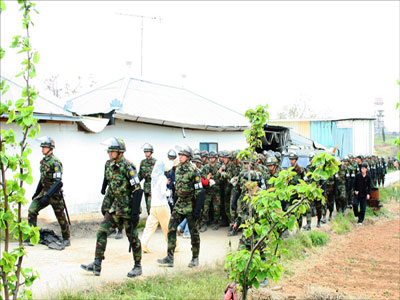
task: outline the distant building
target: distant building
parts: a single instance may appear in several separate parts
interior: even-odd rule
[[[374,147],[374,122],[375,118],[347,118],[345,119],[337,119],[313,120],[309,119],[291,120],[270,120],[268,123],[272,125],[276,125],[285,126],[289,128],[293,131],[318,143],[328,148],[334,149],[336,146],[339,151],[339,154],[342,158],[350,153],[355,154],[372,154]]]

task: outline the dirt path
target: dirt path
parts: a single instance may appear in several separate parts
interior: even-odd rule
[[[348,295],[357,299],[400,299],[400,219],[398,216],[393,219],[381,220],[375,223],[371,220],[366,220],[365,225],[354,227],[350,233],[342,236],[336,235],[331,235],[331,241],[327,247],[320,250],[305,260],[297,263],[293,266],[295,275],[281,280],[278,285],[282,287],[284,295],[300,297],[306,294],[308,290],[324,288]],[[398,205],[393,210],[399,211]]]
[[[39,272],[40,278],[33,284],[32,291],[35,299],[54,299],[56,294],[61,290],[76,289],[83,289],[98,286],[105,282],[130,280],[126,276],[133,266],[132,254],[128,253],[128,242],[126,236],[120,240],[115,240],[113,236],[108,239],[107,249],[105,254],[106,258],[103,262],[101,276],[96,277],[80,268],[80,264],[86,264],[92,262],[94,258],[95,242],[95,232],[91,232],[86,238],[71,238],[72,246],[62,251],[51,250],[42,244],[34,247],[27,247],[27,255],[24,259],[24,267],[33,269]],[[143,277],[161,273],[177,272],[190,270],[187,266],[191,259],[191,248],[190,239],[178,238],[179,251],[175,255],[175,268],[159,268],[156,259],[166,256],[166,243],[160,229],[156,231],[150,242],[149,249],[153,252],[142,255]],[[221,228],[217,231],[209,230],[201,234],[200,267],[212,266],[224,261],[230,243],[236,250],[239,237],[227,238],[228,228]]]

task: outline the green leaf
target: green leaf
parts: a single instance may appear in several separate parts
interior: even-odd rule
[[[2,0],[0,0],[0,12],[5,11],[6,10],[6,6],[4,1]]]
[[[400,105],[400,103],[399,101],[396,105],[396,109],[398,109]]]
[[[291,215],[288,222],[288,228],[289,230],[293,230],[294,226],[296,222],[297,221],[295,216],[293,215]]]
[[[36,65],[38,63],[40,59],[40,55],[39,52],[36,51],[34,54],[33,59],[33,61]]]

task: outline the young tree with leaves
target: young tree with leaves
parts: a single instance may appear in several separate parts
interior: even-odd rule
[[[243,239],[251,240],[246,247],[241,247],[237,250],[230,252],[227,256],[225,266],[230,272],[229,278],[241,286],[243,299],[247,299],[247,292],[249,288],[254,287],[258,288],[261,282],[268,278],[278,281],[282,270],[278,263],[279,254],[287,249],[278,249],[282,241],[281,236],[286,229],[292,230],[296,224],[297,219],[305,213],[308,205],[313,200],[324,201],[323,190],[315,183],[323,178],[327,179],[335,174],[338,170],[339,162],[328,153],[320,153],[313,158],[312,163],[315,167],[314,172],[306,175],[313,179],[306,182],[300,178],[298,185],[291,185],[290,183],[296,174],[292,167],[287,170],[280,172],[278,177],[271,177],[268,183],[274,187],[267,190],[257,189],[257,183],[252,181],[249,175],[247,186],[247,194],[243,199],[249,207],[247,220],[241,226],[243,230]],[[242,158],[250,159],[250,164],[254,156],[255,150],[261,146],[261,139],[264,135],[263,126],[268,118],[267,106],[259,106],[254,110],[248,110],[245,115],[250,119],[251,127],[244,132],[249,146],[238,155]],[[286,201],[290,204],[285,212],[282,208],[282,203]],[[250,165],[248,172],[250,175]],[[293,195],[297,195],[294,199]]]
[[[25,57],[21,63],[23,68],[16,77],[22,76],[25,82],[20,99],[7,100],[7,94],[8,86],[4,79],[1,83],[0,88],[2,100],[0,104],[0,115],[8,118],[7,124],[11,124],[13,129],[1,130],[0,143],[0,170],[1,174],[0,207],[0,231],[2,238],[0,245],[4,242],[4,248],[0,248],[0,275],[1,279],[0,286],[1,290],[0,299],[18,299],[24,297],[32,300],[32,293],[24,288],[31,286],[38,275],[34,270],[22,267],[23,258],[26,253],[23,243],[24,239],[30,239],[32,244],[37,244],[39,239],[39,228],[29,226],[28,222],[22,218],[22,208],[27,202],[25,195],[24,183],[33,184],[30,162],[28,157],[31,152],[28,143],[28,139],[33,139],[39,132],[39,125],[33,115],[35,101],[37,94],[30,81],[37,75],[35,65],[39,60],[39,52],[33,51],[30,41],[29,29],[33,24],[30,13],[35,10],[35,4],[28,0],[17,0],[23,13],[22,24],[25,34],[15,36],[12,41],[11,48],[16,48],[19,54]],[[6,8],[5,2],[0,0],[0,13],[4,12]],[[2,60],[6,52],[2,47],[0,51]],[[17,239],[17,244],[11,242]]]

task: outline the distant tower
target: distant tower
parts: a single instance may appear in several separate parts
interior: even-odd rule
[[[375,115],[376,120],[374,122],[374,130],[375,134],[380,134],[384,128],[384,121],[383,119],[384,115],[384,111],[383,106],[384,102],[382,98],[376,98],[374,103]]]

